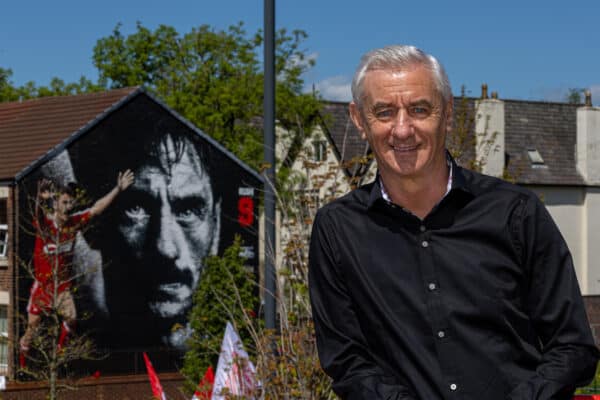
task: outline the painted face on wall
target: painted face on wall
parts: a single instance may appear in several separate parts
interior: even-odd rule
[[[220,205],[213,196],[211,180],[193,144],[187,138],[177,138],[167,135],[160,143],[149,163],[135,171],[136,181],[129,190],[118,228],[130,257],[136,262],[139,273],[146,274],[145,279],[151,285],[144,292],[148,294],[147,306],[152,314],[161,319],[169,320],[186,315],[191,305],[193,293],[199,281],[204,257],[216,253],[218,247],[220,220]]]

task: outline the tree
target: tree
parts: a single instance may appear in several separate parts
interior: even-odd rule
[[[223,256],[212,256],[206,259],[205,266],[200,283],[194,295],[194,305],[190,314],[190,324],[193,330],[189,343],[190,347],[184,359],[183,373],[190,379],[188,387],[192,391],[209,366],[216,366],[223,334],[227,321],[231,322],[240,327],[239,333],[246,347],[254,348],[251,342],[250,329],[255,329],[260,323],[254,316],[258,306],[257,284],[252,273],[248,272],[244,266],[244,258],[240,256],[242,243],[238,236],[232,245],[225,250]]]
[[[35,238],[32,261],[19,260],[24,270],[35,283],[32,287],[26,317],[23,322],[26,329],[19,341],[20,347],[21,376],[46,381],[49,387],[48,396],[49,400],[57,400],[62,389],[74,389],[75,385],[64,380],[60,383],[58,378],[73,378],[68,366],[78,361],[99,359],[100,355],[97,351],[93,342],[88,335],[74,331],[76,320],[88,318],[86,314],[76,317],[75,300],[77,293],[77,282],[83,272],[77,273],[72,263],[74,247],[80,219],[75,216],[70,218],[75,223],[58,226],[54,223],[53,208],[64,193],[57,192],[50,181],[43,179],[39,181],[36,198],[31,201],[32,228],[25,225],[21,227]],[[84,192],[78,189],[69,199],[76,208],[87,202]]]
[[[99,91],[103,89],[103,85],[94,83],[88,79],[82,76],[78,82],[66,83],[61,79],[56,77],[52,78],[49,86],[37,86],[32,80],[21,86],[15,86],[10,79],[12,75],[12,69],[5,69],[0,67],[0,102],[10,101],[25,100],[33,98],[62,95],[71,95]]]
[[[585,91],[585,89],[579,88],[569,88],[566,95],[565,96],[565,101],[570,104],[579,104],[583,103],[583,94]]]
[[[99,71],[100,82],[114,88],[141,85],[155,93],[171,107],[218,141],[248,164],[257,169],[261,166],[263,155],[262,113],[263,101],[263,74],[259,57],[263,39],[261,31],[247,36],[242,23],[231,26],[225,31],[217,31],[207,25],[203,25],[182,36],[172,27],[161,25],[153,31],[138,23],[136,32],[127,36],[122,35],[120,25],[116,26],[111,35],[99,40],[94,48],[94,62]],[[307,34],[297,30],[288,33],[285,29],[280,29],[276,38],[276,117],[280,126],[290,137],[289,141],[293,144],[283,157],[284,166],[289,166],[305,136],[310,135],[317,122],[316,118],[320,105],[318,99],[311,94],[302,93],[303,83],[302,74],[315,63],[300,47]]]

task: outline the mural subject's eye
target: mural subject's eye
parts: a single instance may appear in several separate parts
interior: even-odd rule
[[[135,223],[140,224],[146,223],[150,217],[149,213],[142,206],[136,205],[125,210],[125,215]]]
[[[173,202],[172,209],[178,221],[185,224],[190,224],[199,220],[203,220],[207,213],[206,201],[200,197],[187,197],[189,198],[179,199]]]

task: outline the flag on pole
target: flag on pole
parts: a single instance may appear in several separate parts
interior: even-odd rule
[[[192,400],[211,400],[212,390],[215,378],[212,366],[209,366],[206,371],[198,386],[198,388],[193,395]]]
[[[226,393],[238,396],[244,396],[248,399],[254,399],[253,394],[256,388],[255,368],[243,347],[242,341],[232,325],[228,322],[226,326],[218,362],[213,389],[212,400],[224,400]]]
[[[146,353],[144,351],[143,355],[146,367],[150,382],[154,398],[161,400],[166,400],[166,398],[158,377]]]

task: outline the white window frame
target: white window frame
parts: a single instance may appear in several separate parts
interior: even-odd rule
[[[314,140],[313,143],[313,160],[318,162],[323,161],[325,161],[327,154],[327,142],[324,140]]]

